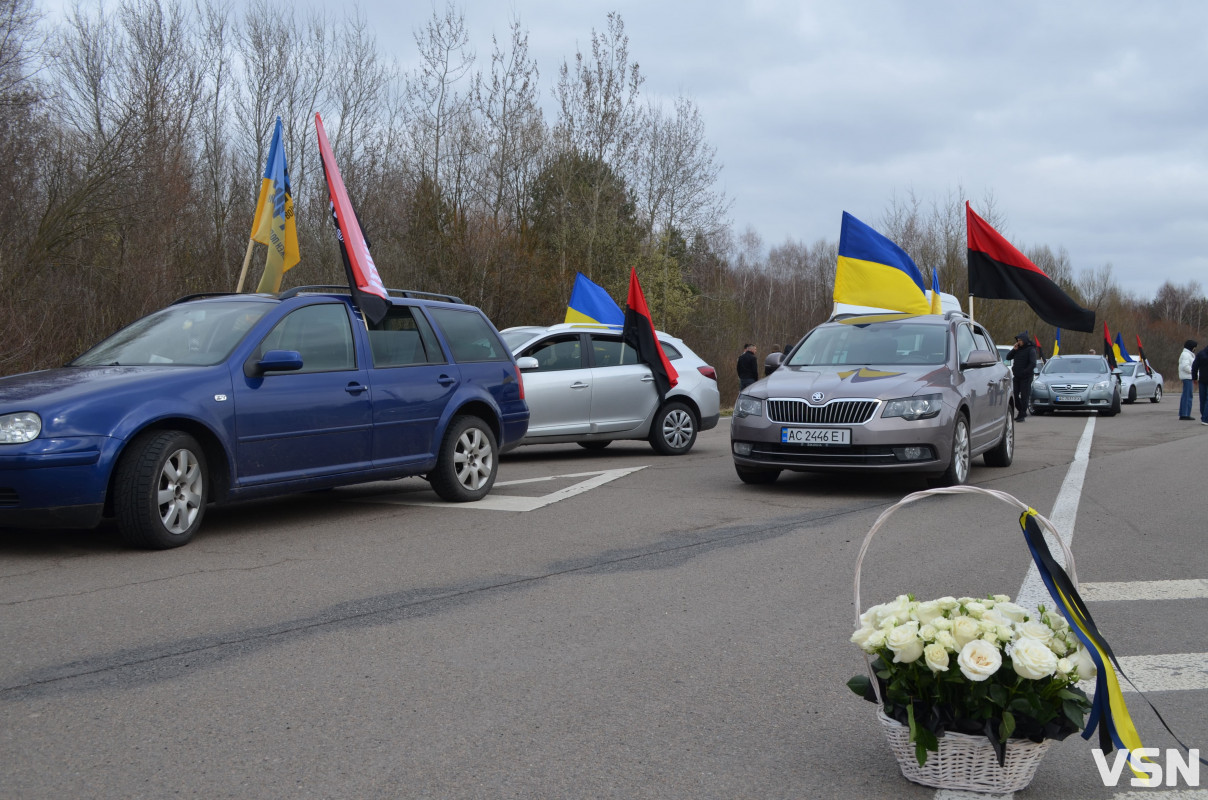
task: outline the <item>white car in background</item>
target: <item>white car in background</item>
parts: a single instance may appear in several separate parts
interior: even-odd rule
[[[660,403],[651,368],[638,361],[636,351],[622,342],[619,326],[564,323],[551,326],[526,326],[509,328],[500,332],[523,374],[525,396],[530,412],[529,428],[520,445],[574,443],[588,449],[602,449],[617,440],[647,440],[660,455],[682,455],[691,449],[699,432],[717,426],[720,415],[720,401],[715,369],[697,356],[683,341],[662,332],[656,333],[667,357],[678,374],[678,382]]]
[[[1122,396],[1125,403],[1132,403],[1139,399],[1147,398],[1153,403],[1159,403],[1163,395],[1163,376],[1150,366],[1147,372],[1145,363],[1139,362],[1127,362],[1118,365]]]

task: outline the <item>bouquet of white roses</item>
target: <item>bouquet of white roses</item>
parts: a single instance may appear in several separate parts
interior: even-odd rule
[[[1091,702],[1075,683],[1096,677],[1095,665],[1062,616],[1040,607],[1035,616],[1003,594],[982,599],[945,597],[920,603],[910,595],[901,595],[891,602],[871,607],[860,616],[860,626],[850,639],[873,657],[872,670],[878,681],[884,713],[909,728],[918,764],[925,764],[928,751],[938,751],[938,737],[948,731],[987,736],[1003,764],[1006,740],[1013,737],[1034,740],[1061,739],[1082,729]],[[869,677],[861,674],[847,683],[853,691],[871,701],[878,702]]]

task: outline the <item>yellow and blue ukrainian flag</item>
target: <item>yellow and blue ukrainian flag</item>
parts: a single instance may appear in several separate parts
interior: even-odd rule
[[[1123,342],[1121,333],[1117,332],[1115,339],[1115,349],[1118,363],[1126,363],[1136,361],[1127,351]]]
[[[623,325],[625,321],[625,314],[605,290],[578,271],[573,285],[564,322],[570,323],[589,323],[613,325]]]
[[[1057,328],[1055,334],[1055,338],[1053,350],[1052,357],[1058,356],[1060,348],[1060,328]]]
[[[258,292],[276,293],[280,290],[283,274],[297,264],[300,259],[289,175],[282,143],[282,121],[278,116],[262,181],[250,238],[269,247],[264,272],[257,289]]]
[[[942,302],[941,300],[937,269],[933,269],[930,305],[930,314],[942,314]]]
[[[926,314],[931,312],[921,272],[908,255],[900,247],[847,212],[843,212],[838,258],[833,296],[836,303],[859,305],[909,313]]]

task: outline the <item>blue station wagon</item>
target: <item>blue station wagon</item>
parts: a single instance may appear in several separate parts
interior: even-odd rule
[[[160,549],[186,544],[199,529],[207,502],[231,501],[417,475],[425,476],[438,496],[451,501],[473,501],[487,495],[496,479],[499,453],[516,445],[527,431],[528,415],[520,372],[494,326],[480,310],[451,297],[392,290],[389,312],[379,324],[369,326],[342,287],[299,287],[278,295],[230,294],[187,297],[122,329],[64,367],[0,378],[0,527],[96,527],[104,517],[115,517],[121,537],[130,545]]]

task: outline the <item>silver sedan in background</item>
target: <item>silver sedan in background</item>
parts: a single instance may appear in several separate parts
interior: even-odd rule
[[[1141,362],[1128,362],[1119,365],[1118,369],[1120,377],[1123,402],[1132,403],[1139,399],[1147,398],[1153,403],[1159,403],[1163,395],[1163,379],[1161,374],[1145,363]]]
[[[1032,385],[1031,402],[1032,411],[1036,415],[1063,410],[1094,410],[1103,416],[1114,416],[1120,412],[1122,399],[1119,378],[1109,367],[1104,356],[1091,354],[1079,355],[1062,355],[1050,359],[1040,371]]]

